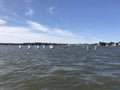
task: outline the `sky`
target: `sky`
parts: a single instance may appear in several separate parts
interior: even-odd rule
[[[111,42],[115,42],[120,41],[120,0],[0,0],[0,43],[17,43],[28,42],[32,42],[63,43],[95,43],[100,41]]]

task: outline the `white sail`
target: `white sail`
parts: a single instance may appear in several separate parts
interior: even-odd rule
[[[36,48],[39,49],[39,45],[37,45]]]
[[[52,49],[54,48],[53,45],[49,45],[49,48]]]
[[[22,45],[17,46],[19,47],[19,49],[23,48],[20,46]]]
[[[28,45],[27,49],[30,49],[31,47],[32,46]]]
[[[42,47],[44,50],[45,46],[45,45],[43,45]]]

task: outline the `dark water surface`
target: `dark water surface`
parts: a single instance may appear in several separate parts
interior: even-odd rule
[[[26,45],[21,48],[23,49],[18,49],[18,46],[13,46],[9,45],[7,46],[0,46],[0,90],[120,90],[120,47],[98,47],[96,51],[95,51],[92,46],[91,48],[88,52],[85,48],[78,46],[71,46],[66,49],[63,48],[63,46],[57,46],[56,45],[54,49],[49,49],[48,47],[44,49],[41,47],[37,50],[33,45],[32,48],[28,50]]]

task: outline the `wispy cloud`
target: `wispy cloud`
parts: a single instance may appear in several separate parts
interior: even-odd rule
[[[31,21],[28,20],[27,22],[30,26],[32,29],[41,31],[42,32],[48,32],[49,30],[49,28],[39,23]]]
[[[76,42],[84,43],[82,42],[87,43],[94,43],[99,42],[99,40],[101,40],[96,37],[90,34],[89,35],[83,34],[79,35],[81,34],[78,34],[74,33],[69,30],[66,30],[58,28],[51,28],[36,22],[32,21],[27,21],[27,22],[30,26],[31,27],[36,30],[38,30],[42,32],[46,32],[43,34],[54,37],[53,41],[54,39],[55,41],[57,37],[58,41],[69,43],[78,43]],[[49,41],[49,38],[48,39]]]
[[[4,11],[6,10],[4,6],[2,1],[0,1],[0,9]]]
[[[34,12],[35,13],[33,9],[31,8],[31,4],[33,0],[25,0],[27,10],[25,14],[27,16],[33,16]]]
[[[67,30],[65,30],[58,28],[51,28],[36,22],[32,21],[30,21],[28,20],[27,22],[30,26],[32,29],[41,31],[42,32],[46,32],[53,35],[60,36],[68,36],[66,37],[70,36],[70,37],[74,36],[74,34]]]
[[[29,8],[25,14],[27,16],[32,16],[34,13],[33,9]]]
[[[53,12],[55,8],[56,7],[52,6],[50,7],[49,8],[49,13],[52,15],[54,15],[54,12]]]
[[[10,13],[12,14],[14,20],[15,18],[17,22],[18,21],[21,22],[19,21],[24,21],[25,19],[25,18],[20,16],[15,12]],[[10,16],[9,18],[11,18]]]
[[[24,23],[23,22],[22,19],[23,21],[23,17],[21,17],[18,15],[16,15],[18,14],[13,11],[15,10],[12,10],[6,6],[5,7],[5,3],[8,3],[3,0],[0,0],[0,17],[5,20],[14,22],[18,23],[22,23],[20,22]],[[17,11],[16,10],[16,12],[17,12]]]
[[[0,19],[0,25],[1,25],[8,23],[4,20]]]
[[[85,38],[84,36],[80,36],[68,30],[66,30],[58,28],[51,28],[45,25],[41,24],[40,23],[28,20],[27,19],[26,24],[28,24],[28,26],[24,27],[26,26],[7,26],[7,24],[1,24],[0,27],[0,42],[46,42],[61,43],[82,43],[89,40],[94,41],[95,41],[98,39],[94,37],[90,38]],[[35,30],[41,31],[38,33],[33,32]],[[4,21],[2,22],[6,22],[8,23],[7,21],[1,20],[1,22]],[[32,32],[30,31],[32,30]],[[42,33],[43,32],[45,33]]]
[[[13,15],[13,17],[8,16],[4,16],[1,18],[7,21],[15,22],[16,23],[23,24],[24,19],[16,17]]]

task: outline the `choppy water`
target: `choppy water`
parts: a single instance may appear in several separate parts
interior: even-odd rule
[[[23,49],[18,49],[18,46],[13,46],[9,45],[7,46],[0,46],[0,90],[120,90],[120,47],[98,47],[96,51],[95,51],[92,46],[88,52],[85,48],[78,46],[71,46],[66,49],[63,48],[63,46],[57,46],[56,45],[54,49],[49,49],[48,47],[44,49],[40,48],[36,49],[33,45],[32,48],[28,50],[26,45],[21,48]]]

